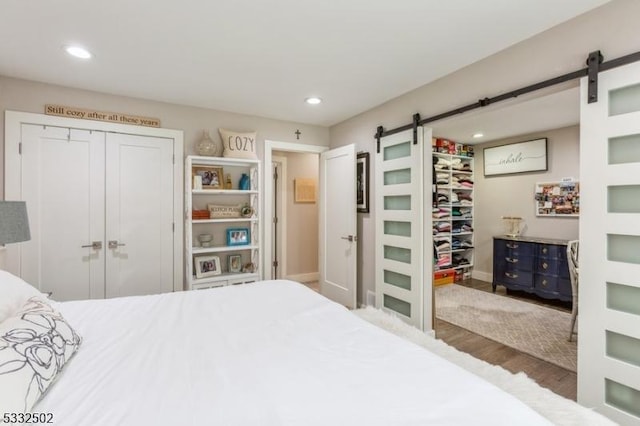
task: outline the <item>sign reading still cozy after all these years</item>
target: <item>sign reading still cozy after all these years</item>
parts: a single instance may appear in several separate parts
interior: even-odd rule
[[[117,113],[77,108],[59,105],[46,104],[45,107],[45,114],[74,118],[101,121],[111,122],[151,127],[160,127],[160,120],[155,118],[146,117]]]

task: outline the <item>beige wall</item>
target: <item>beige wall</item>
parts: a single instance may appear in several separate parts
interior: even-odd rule
[[[300,275],[313,274],[318,274],[318,225],[318,208],[317,197],[315,203],[296,203],[294,196],[294,180],[300,178],[313,178],[316,182],[316,190],[318,190],[319,162],[319,155],[301,153],[274,151],[273,155],[287,158],[287,178],[286,187],[287,197],[286,224],[287,230],[286,271],[287,277],[295,278]]]
[[[357,144],[357,150],[366,150],[375,155],[373,134],[379,124],[389,129],[410,123],[413,114],[420,113],[422,117],[428,117],[475,101],[583,68],[589,52],[600,49],[606,60],[615,58],[640,50],[640,42],[637,35],[637,18],[640,14],[640,0],[613,0],[612,2],[482,60],[458,71],[392,100],[382,105],[330,128],[331,148],[353,143]],[[375,194],[371,192],[371,214],[359,215],[358,224],[360,240],[359,267],[358,274],[359,302],[363,302],[367,290],[374,290],[374,230]],[[517,102],[549,92],[575,86],[579,83],[575,81],[531,95],[523,96],[512,102]]]
[[[220,142],[218,127],[240,131],[257,131],[258,150],[260,158],[263,158],[264,139],[328,146],[329,142],[329,130],[324,127],[275,120],[214,110],[179,105],[105,94],[90,91],[75,89],[0,76],[0,126],[4,129],[4,110],[38,113],[44,113],[44,104],[57,104],[159,118],[163,128],[184,130],[185,155],[195,154],[194,145],[201,138],[203,130],[208,130],[215,141]],[[4,131],[0,135],[0,198],[4,197]],[[299,141],[294,133],[298,129],[302,132]]]
[[[523,235],[538,237],[565,239],[576,239],[578,235],[578,218],[568,218],[536,217],[535,212],[534,190],[536,182],[547,182],[559,180],[565,177],[572,177],[579,181],[579,125],[514,137],[475,146],[474,224],[475,235],[474,277],[491,281],[492,263],[493,236],[506,233],[501,216],[521,216],[524,220]],[[547,137],[547,149],[548,171],[485,177],[483,173],[483,148],[530,140]]]

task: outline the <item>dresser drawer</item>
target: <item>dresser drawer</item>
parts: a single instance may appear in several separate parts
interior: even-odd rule
[[[534,283],[534,288],[539,291],[547,293],[550,293],[550,295],[557,295],[558,291],[558,283],[559,277],[552,275],[535,274]]]
[[[536,258],[535,267],[534,271],[538,273],[555,275],[559,275],[561,261],[557,259],[551,258]]]
[[[543,258],[551,258],[566,259],[566,246],[547,244],[537,244],[536,249],[536,256]]]
[[[522,271],[514,269],[512,270],[504,270],[501,275],[498,279],[502,283],[506,284],[511,287],[531,288],[533,284],[532,275],[531,271]]]
[[[523,256],[534,256],[534,245],[531,243],[516,241],[505,241],[505,252],[508,256],[512,257]]]
[[[572,301],[571,285],[569,280],[560,277],[540,274],[535,274],[534,283],[534,292],[541,297],[566,301]]]
[[[505,265],[505,269],[510,270],[533,271],[534,262],[534,258],[531,256],[518,255],[514,256],[510,256],[507,254],[502,258],[498,260]]]

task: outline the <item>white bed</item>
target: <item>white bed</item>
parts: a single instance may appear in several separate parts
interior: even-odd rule
[[[56,307],[83,338],[80,348],[32,411],[53,413],[56,425],[406,425],[541,425],[550,423],[517,399],[486,381],[412,343],[361,320],[343,307],[332,302],[299,284],[287,281],[265,281],[258,283],[207,290],[105,300],[56,303]]]

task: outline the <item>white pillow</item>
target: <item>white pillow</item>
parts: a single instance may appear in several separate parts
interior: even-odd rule
[[[64,366],[77,351],[82,339],[71,327],[58,311],[54,309],[38,295],[30,298],[14,316],[5,319],[0,325],[0,418],[6,413],[19,413],[30,412],[34,405],[43,395],[61,372]]]
[[[0,323],[9,317],[14,316],[17,311],[21,309],[30,297],[38,296],[44,299],[45,297],[37,289],[18,277],[6,271],[0,270]]]
[[[256,132],[240,133],[219,128],[219,131],[224,149],[223,157],[250,159],[257,159]]]

